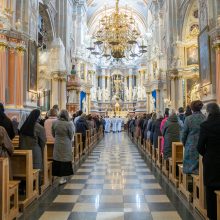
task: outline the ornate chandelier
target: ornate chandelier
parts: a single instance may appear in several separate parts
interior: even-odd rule
[[[105,14],[99,22],[99,27],[97,31],[92,38],[96,40],[87,49],[91,51],[91,54],[97,57],[104,57],[108,59],[112,58],[117,60],[125,58],[128,60],[134,59],[135,57],[139,57],[143,55],[143,54],[147,52],[147,46],[144,45],[144,41],[142,40],[139,32],[134,18],[131,11],[131,15],[129,15],[127,11],[125,12],[120,12],[119,7],[119,0],[116,0],[116,6],[115,10],[111,15],[107,15],[105,10]],[[139,41],[143,42],[140,44],[137,42]]]

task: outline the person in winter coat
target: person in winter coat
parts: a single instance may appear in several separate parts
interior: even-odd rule
[[[10,180],[13,180],[12,172],[11,167],[10,159],[13,154],[14,149],[11,141],[7,133],[7,132],[4,127],[0,126],[0,157],[8,158],[9,160],[9,172]]]
[[[89,130],[89,126],[86,120],[86,115],[84,112],[78,120],[77,119],[76,126],[76,133],[80,133],[82,134],[83,150],[84,152],[86,145],[85,147],[86,143],[86,130]]]
[[[162,120],[160,128],[162,134],[162,131],[169,116],[169,108],[166,108],[165,110],[164,119]],[[163,154],[164,144],[164,139],[162,136],[161,145],[161,152],[159,153]]]
[[[61,111],[58,117],[58,120],[54,121],[52,125],[52,134],[55,139],[53,154],[52,175],[60,177],[60,184],[63,184],[67,182],[67,177],[73,175],[72,160],[73,160],[72,149],[72,142],[74,133],[73,128],[73,122],[71,121],[70,120],[68,112],[65,110],[61,110]]]
[[[30,114],[24,123],[20,130],[19,146],[21,149],[28,150],[32,150],[33,160],[33,168],[36,169],[40,169],[40,176],[42,175],[43,167],[43,150],[45,146],[46,142],[46,136],[44,127],[42,127],[39,123],[40,114],[40,110],[36,109],[35,108]],[[39,185],[41,185],[41,179],[39,176]]]
[[[163,119],[163,116],[161,115],[159,115],[157,119],[154,123],[152,127],[153,139],[153,144],[154,148],[158,148],[158,137],[161,136],[162,136],[162,134],[160,130],[160,126]]]
[[[143,128],[144,136],[144,140],[146,141],[148,137],[148,129],[147,131],[148,127],[149,120],[151,120],[152,114],[148,114],[146,117],[145,121],[144,122]]]
[[[58,113],[56,109],[51,109],[48,114],[48,119],[45,121],[44,125],[46,133],[47,142],[55,143],[54,142],[55,140],[52,134],[52,127],[53,121],[54,123],[57,119],[57,113]]]
[[[206,187],[206,192],[207,212],[208,218],[212,220],[217,220],[217,201],[215,191],[220,189],[220,111],[219,106],[215,103],[211,103],[207,105],[207,110],[208,116],[207,120],[203,122],[200,126],[200,131],[197,149],[199,153],[203,156],[203,168],[204,184]]]
[[[178,115],[179,120],[184,124],[185,118],[184,108],[182,107],[181,106],[178,110],[179,114]]]
[[[149,125],[148,128],[150,141],[153,146],[153,137],[154,133],[153,128],[157,118],[157,114],[155,113],[153,113],[152,116],[151,120],[148,125]]]
[[[13,125],[10,119],[6,116],[3,104],[1,102],[0,105],[0,126],[4,127],[7,132],[9,137],[10,137],[11,141],[15,136],[15,134],[14,130]]]
[[[183,144],[185,149],[184,153],[183,168],[183,172],[186,174],[194,174],[198,175],[199,169],[199,154],[197,150],[198,138],[199,140],[200,124],[205,120],[205,116],[202,114],[201,110],[203,106],[202,102],[198,100],[199,101],[193,101],[191,104],[191,108],[193,112],[192,116],[188,116],[185,120],[184,126],[182,134],[182,142]]]
[[[163,151],[164,159],[167,160],[168,160],[168,158],[172,156],[172,142],[179,142],[180,140],[180,129],[181,129],[180,125],[178,121],[178,118],[174,110],[172,110],[170,116],[167,120],[162,130],[162,134],[164,138],[164,147]]]

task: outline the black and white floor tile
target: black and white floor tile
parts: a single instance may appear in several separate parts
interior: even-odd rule
[[[147,164],[142,158],[136,147],[132,143],[125,133],[118,134],[107,134],[102,142],[100,142],[92,153],[76,172],[71,181],[62,188],[53,200],[39,217],[40,220],[129,220],[177,220],[182,219],[175,206],[170,200],[168,196],[164,191],[156,178],[151,171]]]

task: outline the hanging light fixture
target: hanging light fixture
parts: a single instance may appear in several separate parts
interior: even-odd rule
[[[134,59],[136,57],[140,57],[147,52],[147,47],[144,43],[144,40],[142,39],[138,30],[137,24],[133,16],[133,11],[129,14],[127,11],[123,12],[120,12],[119,7],[119,0],[116,0],[116,7],[114,12],[107,16],[106,9],[105,10],[105,15],[100,19],[99,24],[98,30],[96,32],[93,37],[94,40],[91,46],[86,49],[91,50],[91,54],[95,56],[100,58],[104,57],[108,59],[112,58],[118,60],[125,58],[128,60]],[[139,44],[140,40],[143,43]]]

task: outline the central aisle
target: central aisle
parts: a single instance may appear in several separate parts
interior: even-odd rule
[[[135,146],[134,146],[125,133],[119,134],[107,134],[103,140],[99,143],[93,152],[78,170],[76,174],[72,178],[71,182],[66,185],[47,210],[40,218],[42,220],[63,220],[67,219],[78,220],[146,220],[150,219],[159,220],[176,220],[181,219],[175,209],[148,167]]]

